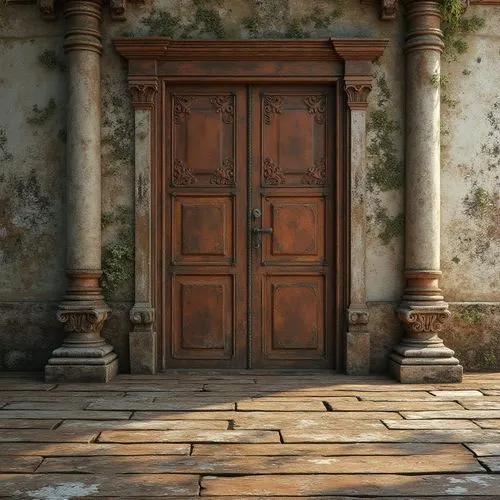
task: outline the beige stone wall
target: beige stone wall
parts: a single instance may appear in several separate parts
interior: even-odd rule
[[[371,317],[369,329],[372,333],[372,370],[384,371],[387,355],[402,331],[392,312],[403,290],[403,210],[404,58],[402,52],[405,25],[400,15],[397,21],[379,21],[377,7],[360,4],[358,0],[274,0],[263,2],[248,0],[163,0],[152,4],[128,5],[126,22],[112,22],[105,10],[103,26],[102,90],[103,260],[105,293],[114,312],[104,331],[118,353],[122,371],[128,368],[128,309],[133,301],[133,115],[126,83],[126,64],[114,51],[111,41],[116,36],[159,35],[178,37],[285,37],[370,36],[390,39],[390,44],[375,70],[375,84],[368,111],[367,288]],[[4,8],[0,39],[0,207],[0,369],[42,369],[51,350],[62,342],[63,333],[54,318],[56,305],[64,291],[65,204],[64,199],[65,77],[62,44],[64,25],[61,14],[53,24],[42,21],[35,5],[17,5]],[[495,33],[500,20],[500,7],[472,7],[469,12],[485,18],[487,24],[476,34],[467,36],[469,51],[443,66],[451,81],[445,93],[458,102],[454,109],[443,110],[444,126],[448,131],[443,148],[442,175],[442,286],[455,314],[445,333],[447,345],[456,349],[466,369],[500,367],[500,354],[497,341],[499,308],[490,303],[500,301],[500,282],[495,264],[500,256],[499,184],[500,166],[500,95],[497,90],[499,37]]]

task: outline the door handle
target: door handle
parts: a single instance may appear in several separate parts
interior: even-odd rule
[[[273,228],[252,228],[252,235],[254,236],[253,241],[253,247],[258,250],[261,246],[261,239],[260,235],[264,233],[265,234],[272,234],[273,232]]]
[[[262,233],[271,234],[273,233],[273,228],[252,228],[252,232],[256,234]]]

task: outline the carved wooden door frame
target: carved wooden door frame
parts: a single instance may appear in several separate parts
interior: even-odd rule
[[[351,375],[369,372],[370,343],[368,310],[366,302],[365,267],[366,244],[365,235],[365,200],[366,117],[367,99],[372,83],[372,63],[381,56],[388,41],[380,39],[346,38],[291,40],[172,40],[165,38],[149,37],[144,38],[121,38],[114,41],[116,51],[128,60],[128,81],[135,113],[135,303],[129,315],[134,326],[130,334],[130,364],[132,373],[154,373],[162,367],[159,355],[164,346],[158,347],[157,331],[162,331],[161,316],[154,311],[162,309],[161,278],[162,261],[157,249],[161,248],[158,207],[163,195],[159,153],[162,92],[161,82],[172,84],[260,83],[271,84],[325,83],[336,86],[339,142],[337,152],[338,173],[335,204],[337,213],[342,214],[337,228],[339,247],[334,271],[340,293],[334,308],[347,314],[338,316],[336,327],[339,334],[337,350],[341,355],[336,365]]]

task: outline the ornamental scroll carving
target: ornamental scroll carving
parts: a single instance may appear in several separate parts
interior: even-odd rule
[[[348,308],[348,323],[352,326],[356,325],[358,326],[367,325],[369,321],[369,313],[367,309],[360,309]]]
[[[191,107],[199,101],[196,96],[175,95],[173,100],[174,104],[173,110],[174,116],[174,121],[176,124],[180,124],[184,123],[187,118],[191,113]]]
[[[442,329],[444,322],[450,317],[451,313],[445,309],[437,311],[428,311],[399,309],[398,312],[398,316],[409,333],[418,334],[434,334],[440,332]]]
[[[283,170],[270,158],[265,158],[263,166],[264,170],[263,172],[264,176],[264,180],[265,184],[272,185],[285,184],[285,176]]]
[[[383,20],[392,20],[396,19],[396,14],[397,10],[398,0],[380,0],[380,18]]]
[[[72,333],[91,333],[99,335],[103,325],[108,315],[109,309],[101,309],[103,310],[85,311],[57,311],[57,318],[62,324],[63,322],[66,331]]]
[[[321,185],[325,184],[326,180],[326,164],[324,159],[320,159],[315,162],[315,166],[308,169],[307,172],[302,179],[302,184],[313,185]]]
[[[264,95],[264,122],[266,125],[270,125],[273,118],[276,114],[281,114],[283,109],[284,103],[284,99],[282,96],[268,95]]]
[[[304,99],[304,103],[306,106],[309,113],[314,116],[314,120],[317,124],[322,125],[325,123],[326,99],[326,97],[322,95],[312,95],[314,96],[309,96]]]
[[[348,104],[351,109],[365,109],[367,105],[368,96],[371,90],[371,85],[363,83],[363,84],[346,83],[345,87],[345,91],[347,95]]]
[[[145,306],[141,307],[134,306],[130,312],[130,318],[131,322],[135,325],[149,325],[153,323],[155,318],[155,312],[153,308]]]
[[[215,172],[212,176],[210,180],[210,184],[223,185],[234,185],[234,161],[230,158],[226,158],[223,162],[222,167],[217,168]]]
[[[173,184],[176,186],[193,184],[196,182],[196,178],[193,173],[191,169],[188,168],[182,160],[176,159],[174,162],[173,180]]]
[[[223,122],[227,124],[233,123],[234,119],[234,111],[233,96],[216,96],[211,98],[210,97],[210,102],[216,112],[221,114]]]
[[[153,104],[158,88],[156,84],[149,84],[133,84],[129,87],[132,97],[132,101],[134,105],[141,104]]]

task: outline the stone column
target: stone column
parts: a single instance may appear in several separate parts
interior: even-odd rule
[[[135,118],[135,303],[130,313],[130,317],[135,329],[130,333],[129,338],[131,373],[139,373],[152,374],[156,372],[157,343],[154,319],[154,309],[152,305],[153,272],[152,267],[152,207],[151,178],[153,123],[153,114],[158,85],[155,77],[138,80],[130,79],[130,88]]]
[[[406,287],[397,313],[405,328],[406,335],[390,356],[390,370],[397,380],[406,383],[437,382],[460,382],[463,370],[451,349],[445,347],[438,334],[450,312],[439,287],[440,269],[440,88],[436,83],[440,76],[440,58],[443,47],[439,5],[439,1],[407,0],[406,9],[408,28],[406,40],[406,123],[405,178],[405,269]]]
[[[100,124],[100,57],[102,50],[100,28],[102,0],[65,0],[64,13],[67,23],[64,45],[68,66],[67,145],[67,268],[68,287],[57,314],[59,320],[64,324],[68,335],[62,346],[54,351],[45,368],[46,381],[85,381],[108,382],[118,371],[117,356],[100,335],[102,327],[110,311],[102,296],[99,281],[101,274],[101,159]]]

